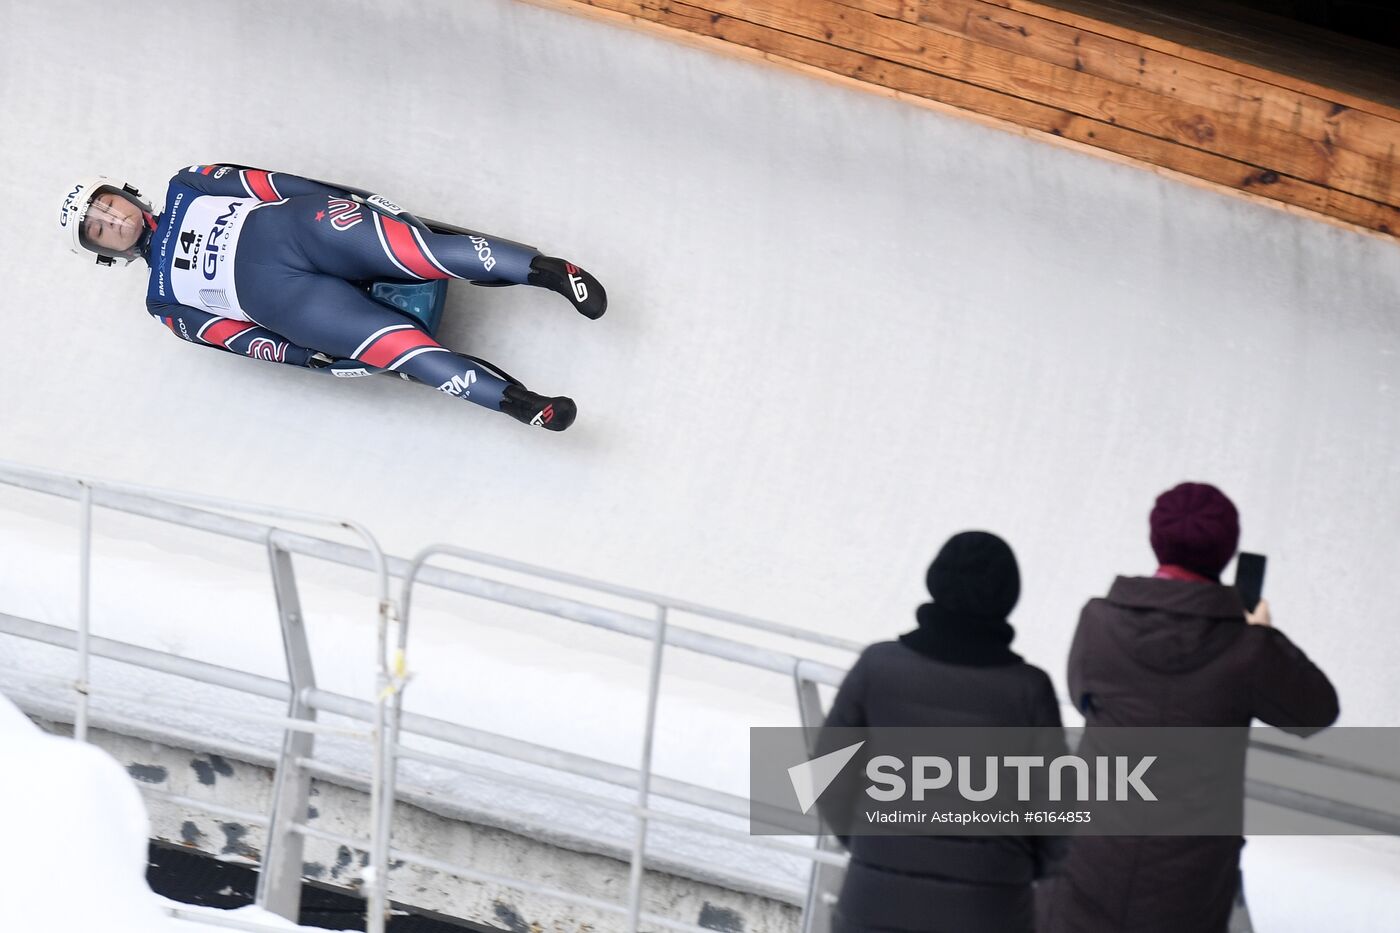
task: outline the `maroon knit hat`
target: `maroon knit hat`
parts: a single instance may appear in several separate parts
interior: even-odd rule
[[[1170,489],[1159,496],[1150,515],[1151,545],[1160,563],[1178,565],[1216,580],[1235,553],[1239,537],[1239,522],[1236,507],[1223,492],[1209,484],[1187,482]]]

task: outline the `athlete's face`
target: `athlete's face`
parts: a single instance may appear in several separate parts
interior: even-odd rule
[[[90,244],[120,253],[135,245],[141,234],[144,220],[140,208],[121,196],[111,192],[104,192],[94,199],[83,220],[83,235]]]

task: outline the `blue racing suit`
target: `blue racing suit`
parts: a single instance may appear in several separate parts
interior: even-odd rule
[[[417,281],[452,277],[490,284],[526,284],[536,251],[516,243],[486,237],[429,233],[351,198],[348,191],[293,175],[221,165],[187,167],[172,177],[146,256],[151,267],[147,301],[148,311],[181,339],[254,358],[316,368],[334,360],[352,360],[391,371],[492,409],[498,409],[507,383],[472,360],[444,348],[414,320],[371,298],[357,283],[386,279]]]

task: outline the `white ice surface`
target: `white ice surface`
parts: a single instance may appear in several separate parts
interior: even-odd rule
[[[1151,569],[1144,519],[1154,493],[1185,477],[1219,482],[1242,507],[1245,547],[1270,554],[1269,591],[1280,625],[1337,680],[1346,724],[1400,725],[1400,642],[1388,620],[1399,600],[1400,416],[1400,250],[1394,245],[872,95],[507,0],[244,2],[190,8],[176,3],[27,0],[0,5],[0,185],[5,286],[0,311],[11,351],[0,368],[0,457],[348,515],[367,523],[395,554],[441,539],[868,641],[908,627],[929,556],[946,535],[971,525],[1001,531],[1016,547],[1025,575],[1016,646],[1058,680],[1080,604],[1118,573]],[[101,169],[156,191],[176,167],[219,158],[360,183],[422,212],[534,243],[586,265],[608,285],[613,308],[595,324],[539,291],[455,289],[444,339],[580,403],[578,425],[556,437],[391,380],[335,381],[192,348],[170,338],[141,309],[142,274],[89,268],[59,248],[52,219],[69,179]],[[632,764],[645,655],[637,645],[445,600],[425,603],[410,706]],[[151,536],[103,516],[95,596],[97,632],[272,673],[279,663],[261,554],[203,545]],[[746,727],[790,720],[790,686],[671,655],[657,753],[662,770],[731,788],[740,780]],[[2,611],[72,623],[72,535],[31,499],[6,492]],[[365,686],[373,617],[330,573],[306,593],[324,678],[337,690]],[[1284,858],[1259,863],[1272,905],[1298,929],[1344,876],[1320,853],[1301,885]],[[67,52],[88,28],[104,53],[79,70]],[[1374,855],[1375,869],[1400,889],[1396,858]]]
[[[5,766],[0,768],[0,901],[0,930],[54,933],[193,933],[218,929],[207,924],[171,917],[161,907],[169,902],[153,893],[145,882],[149,825],[141,795],[120,765],[100,749],[43,733],[4,697],[0,695],[0,744],[5,748]],[[234,912],[241,919],[280,929],[307,929],[250,906]],[[220,912],[178,905],[195,916]]]

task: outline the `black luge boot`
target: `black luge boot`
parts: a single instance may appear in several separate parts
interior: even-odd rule
[[[505,390],[500,405],[500,410],[520,422],[558,432],[567,429],[573,422],[576,416],[576,406],[572,399],[563,396],[555,397],[544,397],[520,386],[508,385]]]
[[[582,315],[595,321],[605,313],[607,305],[606,291],[598,280],[589,273],[573,264],[556,257],[536,256],[531,263],[528,284],[549,289],[566,297]]]

